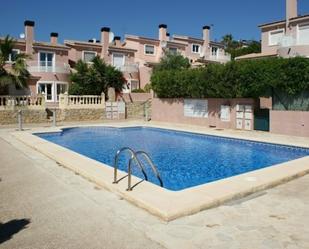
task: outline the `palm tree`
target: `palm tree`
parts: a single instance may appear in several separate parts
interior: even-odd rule
[[[14,60],[10,66],[6,66],[9,59],[12,54],[15,43],[14,39],[8,36],[6,36],[4,40],[0,40],[0,92],[4,92],[8,85],[14,84],[18,88],[27,88],[27,82],[30,76],[30,74],[27,69],[26,61],[27,55],[22,53],[14,55]]]
[[[121,71],[114,67],[105,63],[100,57],[96,56],[92,61],[92,63],[87,63],[81,60],[77,62],[72,72],[70,78],[72,83],[69,89],[69,93],[73,95],[100,95],[103,91],[107,97],[107,92],[109,87],[113,87],[117,92],[121,92],[125,83],[125,80]]]

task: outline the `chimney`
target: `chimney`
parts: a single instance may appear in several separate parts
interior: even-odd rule
[[[207,55],[210,54],[210,26],[204,26],[203,29],[203,51],[205,57]]]
[[[165,34],[167,35],[167,41],[170,41],[170,33]]]
[[[286,0],[286,23],[288,28],[289,24],[289,20],[292,18],[294,18],[298,16],[298,8],[297,6],[298,0]]]
[[[24,23],[25,28],[25,32],[26,50],[26,54],[32,55],[33,51],[34,34],[34,30],[35,22],[33,21],[26,20]]]
[[[101,58],[103,59],[107,59],[108,55],[109,39],[110,28],[108,27],[104,27],[102,28],[101,29],[101,39],[102,45]]]
[[[159,27],[159,40],[162,41],[167,41],[167,25],[165,24],[160,24]]]
[[[121,45],[121,37],[119,36],[115,36],[114,38],[115,46],[120,47]]]
[[[57,45],[58,41],[58,33],[52,32],[50,35],[50,43],[53,45]]]

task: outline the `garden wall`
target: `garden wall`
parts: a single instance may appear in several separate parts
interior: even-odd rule
[[[144,102],[152,98],[152,94],[150,93],[123,93],[120,97],[120,95],[116,98],[119,100],[121,100],[127,103],[132,102]]]
[[[250,105],[254,108],[255,103],[254,99],[239,98],[233,99],[208,98],[208,117],[204,118],[188,117],[184,115],[184,99],[164,99],[154,98],[152,101],[152,120],[156,121],[189,124],[220,128],[225,128],[236,129],[236,105]],[[222,121],[221,116],[221,105],[230,106],[230,121]],[[253,110],[252,113],[252,124],[249,130],[253,130]]]
[[[57,122],[68,121],[86,121],[101,120],[106,119],[105,109],[96,109],[90,108],[92,109],[57,109],[56,116]],[[23,123],[45,123],[52,122],[52,115],[51,111],[47,111],[44,109],[22,109]],[[0,110],[0,125],[17,124],[18,108],[13,110]]]
[[[270,113],[270,132],[281,134],[297,136],[302,136],[309,137],[309,112],[301,111],[281,111],[271,110]]]
[[[25,108],[11,108],[0,110],[0,125],[17,124],[18,114],[18,110],[22,109],[23,123],[48,123],[52,122],[52,114],[51,110],[47,110],[44,108],[38,108],[34,109],[23,107]],[[57,109],[56,116],[58,122],[84,121],[107,120],[106,115],[105,108],[99,108],[71,108]],[[146,103],[142,102],[126,103],[126,118],[135,119],[145,119],[145,111],[147,111],[148,117],[151,117],[151,103],[150,101]],[[120,119],[124,119],[125,115],[119,114]]]

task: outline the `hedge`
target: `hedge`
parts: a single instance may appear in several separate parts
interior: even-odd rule
[[[300,57],[287,59],[281,58],[272,58],[255,60],[237,61],[233,61],[226,64],[211,64],[205,67],[201,68],[162,69],[154,71],[151,78],[151,86],[159,98],[174,98],[185,97],[198,98],[211,97],[222,98],[245,97],[257,98],[270,96],[273,88],[289,95],[296,95],[306,90],[309,90],[309,59]]]

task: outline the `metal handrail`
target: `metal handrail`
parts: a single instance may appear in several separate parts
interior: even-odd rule
[[[160,186],[163,187],[163,182],[156,167],[152,161],[150,157],[146,152],[142,151],[137,151],[139,152],[135,152],[135,157],[138,163],[142,165],[141,161],[136,157],[139,155],[143,155],[146,159],[150,165],[153,171],[158,179],[160,183]],[[131,171],[133,158],[132,156],[129,162],[128,171],[128,187],[127,191],[131,191],[132,190],[131,181],[131,177],[132,173]]]
[[[142,155],[146,158],[152,169],[154,173],[158,179],[160,183],[160,186],[163,187],[163,182],[161,177],[158,171],[156,166],[154,164],[148,153],[147,153],[143,151],[139,151],[135,152],[135,154],[138,160],[138,155]]]
[[[137,164],[141,170],[145,178],[145,180],[148,180],[145,170],[143,166],[137,158],[134,151],[130,148],[128,147],[124,147],[117,151],[117,152],[114,159],[114,182],[112,183],[116,184],[118,183],[117,179],[118,165],[119,157],[122,152],[127,151],[131,152],[131,155],[130,162],[134,160],[135,160]]]

